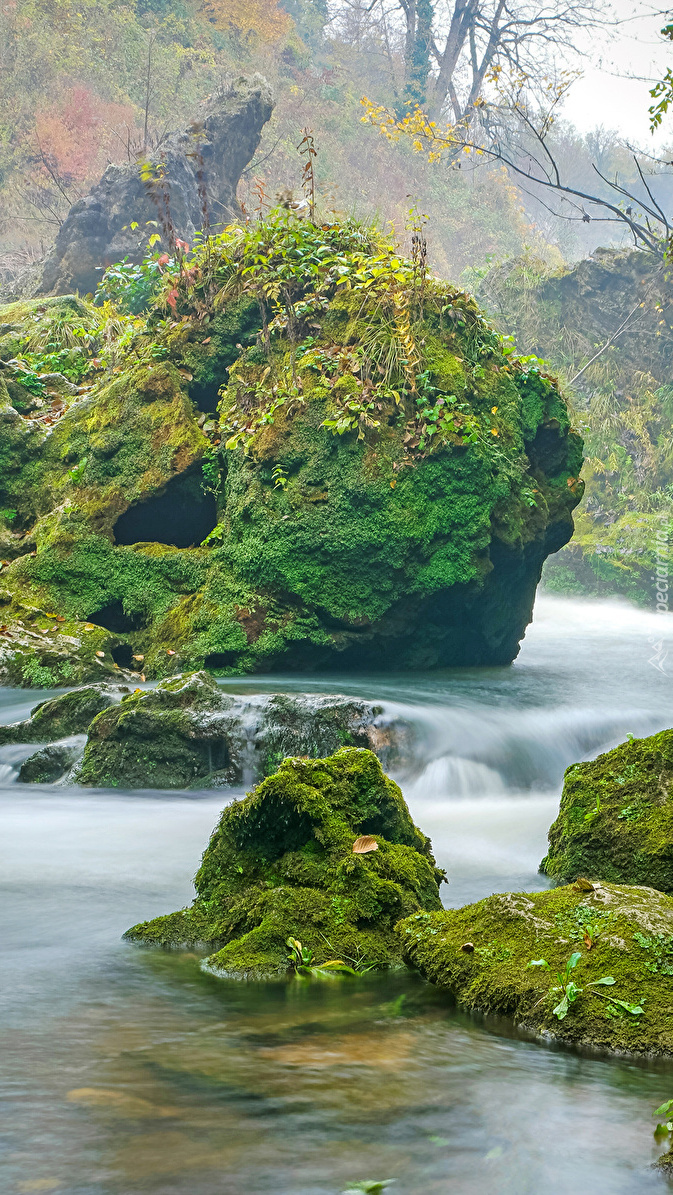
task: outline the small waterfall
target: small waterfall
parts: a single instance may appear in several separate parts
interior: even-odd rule
[[[459,798],[477,795],[500,795],[505,793],[506,787],[500,774],[495,770],[478,761],[455,756],[446,755],[431,761],[412,784],[407,787],[407,794],[410,800],[431,801],[438,798]]]
[[[39,745],[33,744],[19,744],[17,745],[7,745],[0,747],[0,788],[16,781],[22,763],[39,749]]]
[[[575,762],[591,758],[623,741],[629,731],[640,737],[653,733],[661,727],[661,717],[650,712],[631,712],[621,709],[557,708],[507,709],[464,702],[459,706],[395,706],[396,717],[416,723],[418,744],[416,766],[399,779],[410,796],[440,796],[445,799],[513,793],[558,791],[565,769]]]

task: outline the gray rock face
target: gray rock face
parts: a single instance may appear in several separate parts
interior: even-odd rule
[[[205,189],[211,230],[242,217],[235,190],[260,141],[262,127],[270,118],[274,103],[267,82],[258,74],[251,79],[241,79],[208,100],[201,115],[188,130],[170,135],[158,149],[147,154],[147,161],[155,168],[162,164],[168,182],[170,213],[176,236],[190,243],[196,231],[203,226],[201,173]],[[141,260],[148,237],[157,230],[158,208],[141,177],[139,162],[109,166],[98,184],[71,208],[45,264],[39,294],[91,293],[97,288],[103,268],[126,257],[133,261]]]

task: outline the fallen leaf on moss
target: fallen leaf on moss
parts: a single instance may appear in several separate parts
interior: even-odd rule
[[[102,658],[104,657],[105,653],[102,651],[97,651],[96,654],[97,657]]]
[[[378,844],[372,836],[365,835],[357,838],[353,844],[352,851],[354,853],[363,854],[378,850]]]

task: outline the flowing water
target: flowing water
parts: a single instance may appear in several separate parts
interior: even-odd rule
[[[196,956],[145,951],[119,941],[128,925],[189,902],[192,876],[224,799],[223,793],[100,792],[18,785],[17,769],[33,748],[0,748],[0,969],[3,977],[0,1034],[0,1189],[4,1195],[31,1191],[83,1195],[338,1195],[352,1180],[395,1178],[398,1195],[638,1195],[671,1189],[653,1170],[652,1109],[673,1094],[673,1067],[583,1057],[520,1040],[508,1025],[485,1025],[453,1010],[445,996],[409,973],[307,984],[225,982],[202,974]],[[673,657],[665,659],[669,621],[619,603],[573,601],[541,597],[519,659],[511,668],[395,676],[251,679],[225,683],[229,692],[338,691],[381,701],[417,725],[418,758],[401,781],[415,819],[433,838],[436,856],[451,876],[444,900],[454,907],[499,890],[543,888],[537,869],[555,813],[564,767],[625,739],[673,725]],[[22,718],[39,697],[32,692],[0,691],[0,721]]]

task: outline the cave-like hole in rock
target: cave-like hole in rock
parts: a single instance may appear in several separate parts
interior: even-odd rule
[[[236,661],[238,653],[230,651],[208,653],[204,660],[204,667],[207,669],[219,669],[231,666]]]
[[[186,548],[199,545],[214,528],[217,521],[217,509],[214,495],[203,493],[200,473],[172,479],[160,495],[134,505],[118,518],[114,527],[115,542],[119,545],[130,545],[146,542],[162,543],[180,548]]]
[[[128,644],[118,644],[111,649],[111,655],[114,662],[121,668],[127,670],[136,670],[133,658],[133,648]]]
[[[202,383],[194,382],[189,388],[189,394],[198,410],[207,415],[213,415],[217,412],[220,396],[220,389],[223,383],[219,377],[217,381]]]
[[[145,623],[141,615],[126,612],[121,601],[117,601],[108,604],[89,616],[89,621],[115,634],[126,634],[141,629]],[[114,660],[122,666],[119,660]]]

